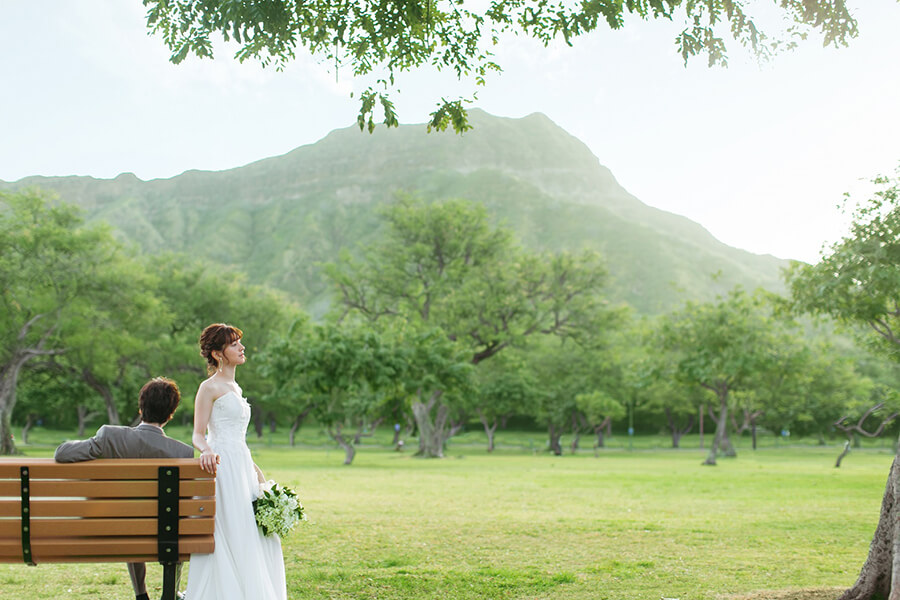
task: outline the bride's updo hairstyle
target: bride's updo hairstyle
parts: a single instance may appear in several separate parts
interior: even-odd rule
[[[242,338],[243,334],[241,330],[233,326],[222,323],[216,323],[206,327],[201,334],[199,341],[200,353],[207,361],[207,369],[209,374],[215,373],[219,366],[217,359],[213,356],[213,352],[218,351],[223,351],[225,347],[233,342]]]

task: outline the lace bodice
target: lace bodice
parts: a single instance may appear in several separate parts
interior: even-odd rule
[[[233,391],[230,391],[214,401],[211,415],[208,425],[208,440],[210,444],[236,443],[245,444],[246,433],[252,411],[246,400]]]

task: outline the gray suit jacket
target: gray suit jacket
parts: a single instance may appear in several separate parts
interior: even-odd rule
[[[193,458],[193,447],[168,437],[159,428],[143,423],[136,427],[103,425],[92,438],[82,441],[69,441],[60,445],[55,452],[55,460],[62,463],[86,461],[101,458]]]

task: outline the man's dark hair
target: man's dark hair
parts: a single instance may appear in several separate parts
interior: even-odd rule
[[[139,397],[139,404],[142,422],[164,424],[169,420],[179,404],[181,398],[179,388],[175,382],[165,377],[158,377],[150,380],[142,387]]]

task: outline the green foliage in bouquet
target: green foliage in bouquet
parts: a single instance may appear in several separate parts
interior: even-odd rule
[[[295,527],[297,523],[306,519],[305,511],[296,493],[291,489],[270,481],[262,485],[262,494],[252,503],[257,524],[265,535],[276,535],[283,538]]]

